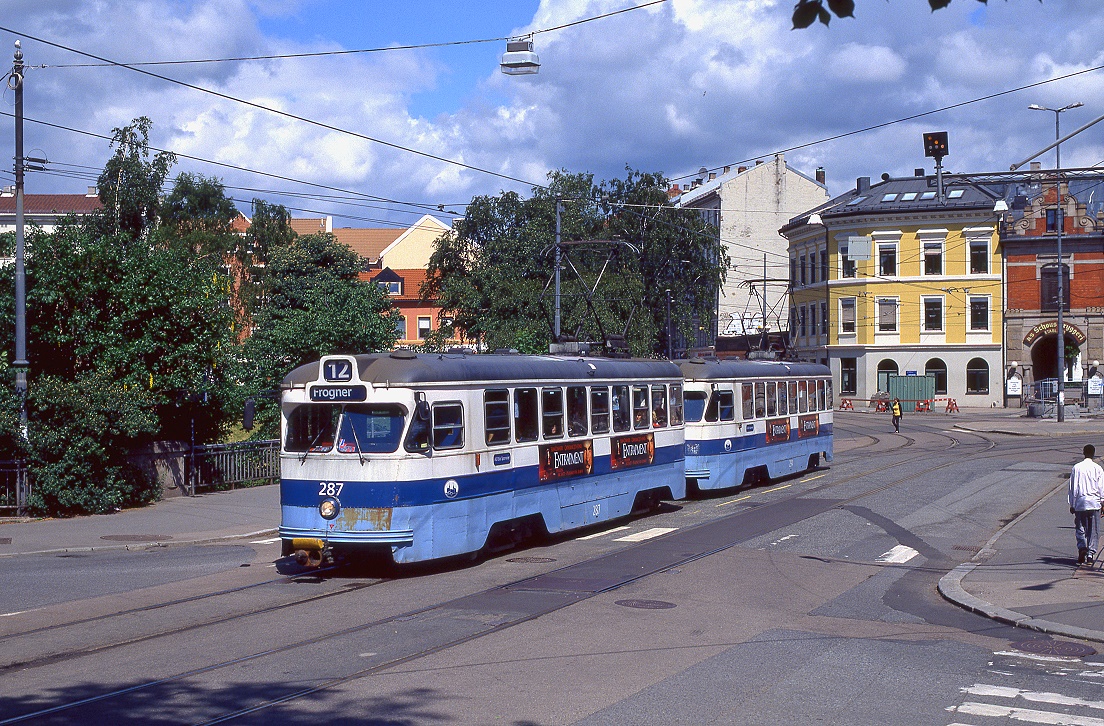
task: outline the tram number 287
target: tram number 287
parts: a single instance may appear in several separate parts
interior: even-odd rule
[[[344,482],[320,482],[318,496],[339,496],[344,486]]]

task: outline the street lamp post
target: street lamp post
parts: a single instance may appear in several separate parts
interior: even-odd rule
[[[1057,388],[1056,397],[1057,419],[1059,423],[1065,421],[1064,410],[1065,348],[1064,335],[1064,277],[1062,249],[1063,222],[1061,193],[1060,128],[1060,113],[1083,106],[1082,102],[1076,102],[1057,109],[1048,108],[1034,104],[1028,106],[1030,110],[1049,111],[1055,113],[1056,163],[1056,212],[1055,216],[1057,267],[1057,301],[1058,305],[1057,322]]]
[[[16,372],[15,389],[20,402],[20,424],[23,436],[27,439],[28,423],[26,404],[28,385],[27,375],[29,364],[26,351],[26,308],[24,259],[25,247],[24,218],[24,180],[23,133],[23,88],[24,66],[20,40],[16,41],[13,67],[8,83],[14,92],[15,112],[15,183],[16,222],[15,279],[15,359],[12,364]]]

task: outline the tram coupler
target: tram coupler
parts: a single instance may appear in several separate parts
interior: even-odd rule
[[[292,545],[296,562],[301,566],[314,568],[321,565],[325,556],[329,553],[329,558],[332,562],[332,552],[321,539],[311,538],[293,538]]]

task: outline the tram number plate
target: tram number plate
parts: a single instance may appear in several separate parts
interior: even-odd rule
[[[334,497],[339,496],[344,486],[344,482],[320,482],[318,495],[323,497],[328,496]]]

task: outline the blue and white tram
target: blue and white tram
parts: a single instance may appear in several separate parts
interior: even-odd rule
[[[833,454],[832,393],[830,369],[819,364],[766,361],[692,359],[680,362],[685,388],[685,417],[686,477],[700,489],[719,489],[739,486],[747,480],[781,477],[816,467],[821,459],[830,462]]]
[[[682,378],[677,365],[667,361],[508,355],[417,354],[401,350],[388,354],[330,356],[293,370],[282,383],[281,527],[285,553],[316,564],[336,549],[371,548],[403,563],[475,552],[484,546],[494,527],[525,523],[557,532],[627,515],[639,498],[650,503],[685,497]]]

